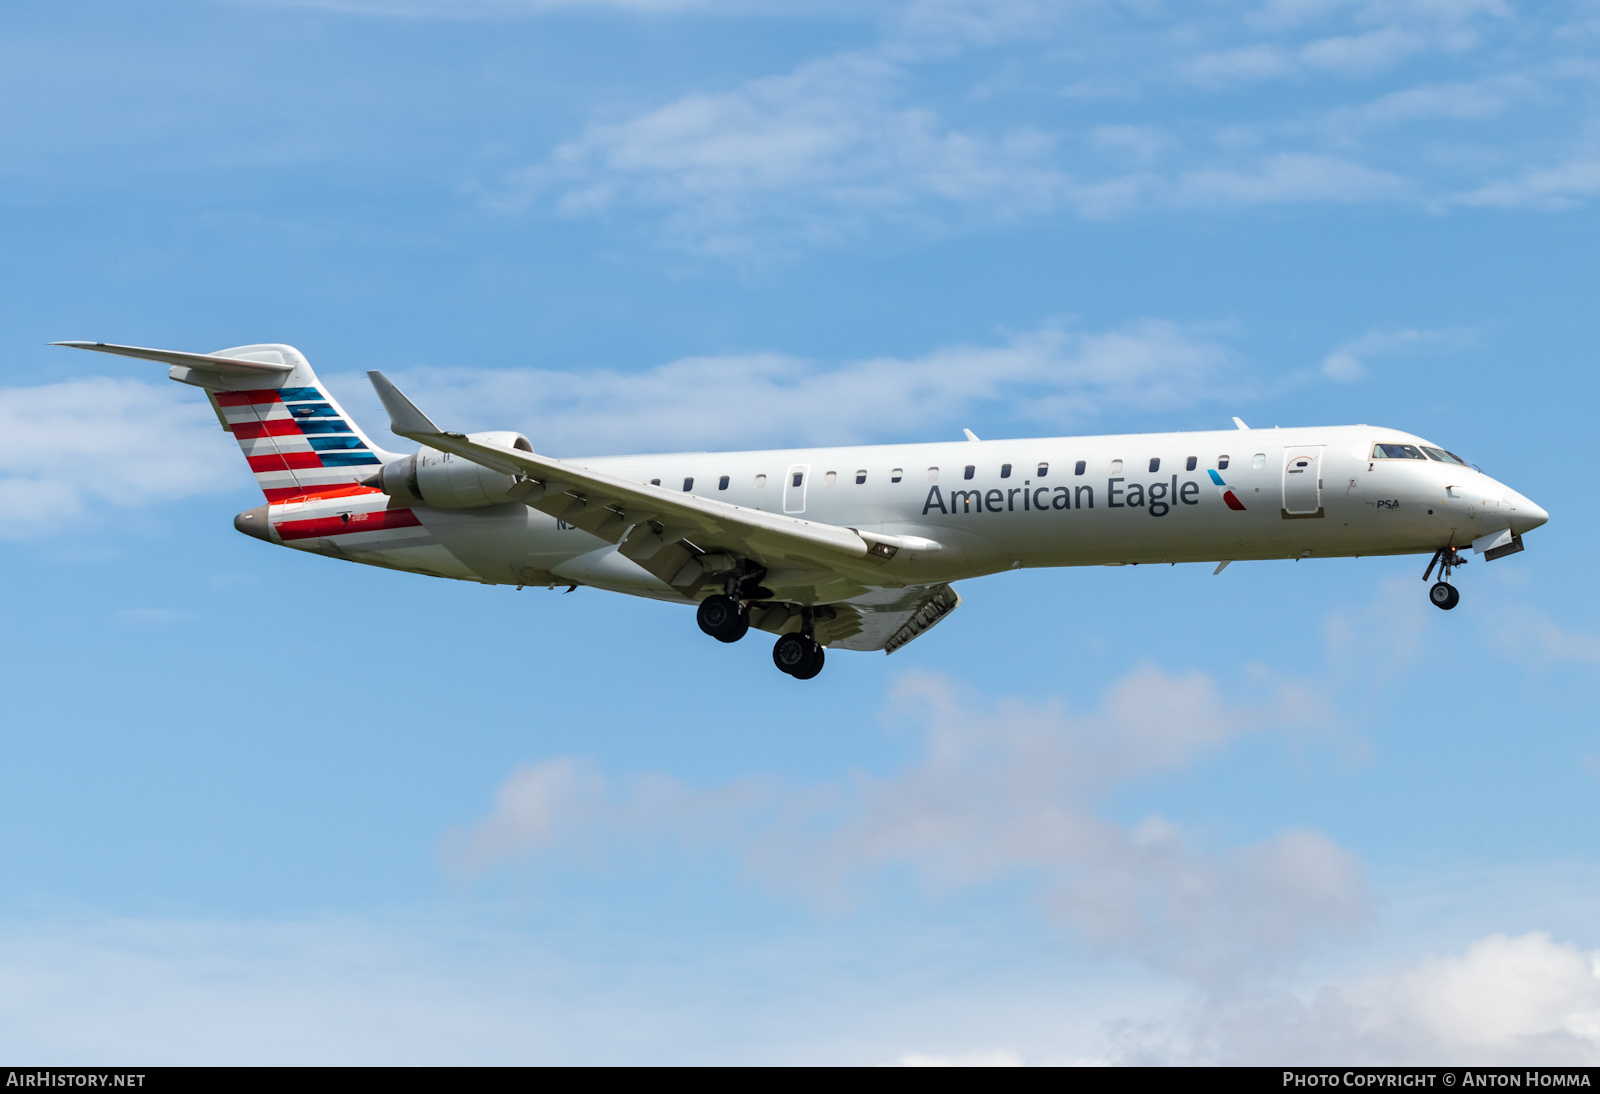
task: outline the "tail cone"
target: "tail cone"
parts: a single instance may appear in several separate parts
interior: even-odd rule
[[[239,532],[270,543],[273,542],[268,515],[268,505],[263,505],[240,513],[234,519],[234,526]]]

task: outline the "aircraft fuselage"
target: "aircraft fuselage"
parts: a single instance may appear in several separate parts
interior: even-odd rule
[[[1519,535],[1548,519],[1534,503],[1471,466],[1428,459],[1372,459],[1375,443],[1434,447],[1401,431],[1364,425],[610,457],[566,462],[742,506],[850,528],[932,540],[940,550],[903,552],[884,564],[885,576],[907,585],[954,581],[1013,568],[1428,553],[1443,547],[1465,548],[1487,532],[1508,528]],[[419,526],[362,532],[357,524],[324,521],[386,509],[391,499],[378,495],[272,506],[271,522],[291,537],[316,528],[333,534],[281,539],[288,546],[446,576],[503,584],[576,583],[682,601],[684,596],[616,554],[615,545],[519,503],[450,510],[415,506]],[[784,583],[777,572],[765,584]]]

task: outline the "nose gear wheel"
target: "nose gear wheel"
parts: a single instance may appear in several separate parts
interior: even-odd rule
[[[1452,545],[1436,551],[1424,573],[1423,580],[1427,581],[1432,575],[1436,566],[1439,568],[1440,579],[1431,586],[1429,593],[1430,601],[1442,610],[1450,610],[1457,606],[1461,597],[1459,591],[1449,583],[1452,572],[1456,567],[1466,565],[1469,560],[1459,554]]]

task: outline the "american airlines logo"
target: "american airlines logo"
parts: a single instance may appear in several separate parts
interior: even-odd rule
[[[944,514],[1082,509],[1095,507],[1095,486],[1086,484],[1073,487],[1024,486],[1020,488],[956,489],[945,495],[938,485],[931,486],[922,512],[924,516],[936,509]],[[1105,508],[1144,508],[1152,517],[1166,516],[1176,504],[1199,505],[1200,482],[1190,480],[1180,481],[1175,474],[1169,480],[1150,483],[1131,482],[1121,477],[1108,478],[1104,496]],[[1224,486],[1222,496],[1230,509],[1244,510],[1242,503]],[[1211,478],[1221,487],[1220,477],[1212,470]]]

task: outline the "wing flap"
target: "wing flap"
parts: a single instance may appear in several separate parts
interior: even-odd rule
[[[837,605],[858,615],[860,624],[848,633],[839,632],[836,637],[830,635],[830,645],[853,650],[895,652],[940,622],[960,605],[960,597],[947,583],[900,591],[914,593],[914,597],[901,596],[886,604],[873,604],[871,598],[864,598],[849,605]]]

